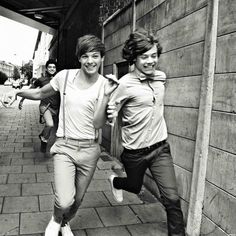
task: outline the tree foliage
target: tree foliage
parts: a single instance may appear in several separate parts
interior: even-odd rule
[[[13,76],[14,80],[16,80],[20,78],[20,74],[18,68],[16,66],[14,67]]]
[[[4,82],[9,78],[7,76],[4,72],[0,71],[0,84],[4,84]]]
[[[24,74],[24,78],[25,76],[28,80],[32,78],[32,74],[33,68],[32,62],[31,61],[25,64],[21,67],[21,73]]]

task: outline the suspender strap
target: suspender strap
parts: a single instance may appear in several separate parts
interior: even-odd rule
[[[67,69],[66,76],[64,83],[63,96],[63,102],[62,107],[63,105],[62,109],[63,115],[63,135],[64,139],[66,135],[65,124],[65,104],[66,90],[67,82],[69,73],[69,69],[68,71]]]

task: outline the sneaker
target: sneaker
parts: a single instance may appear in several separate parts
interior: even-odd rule
[[[112,174],[109,178],[110,183],[111,187],[111,192],[112,190],[113,197],[115,200],[116,201],[119,203],[123,201],[123,191],[120,189],[116,189],[113,185],[113,179],[118,176],[116,174]]]
[[[74,235],[71,230],[69,223],[66,223],[62,228],[61,226],[61,230],[62,236],[74,236]]]
[[[45,232],[45,236],[58,236],[58,235],[60,228],[60,224],[55,221],[53,215],[47,226]]]

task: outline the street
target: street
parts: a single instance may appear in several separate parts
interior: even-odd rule
[[[9,108],[0,107],[0,147],[1,145],[0,157],[0,235],[25,235],[36,236],[43,235],[46,226],[52,215],[54,186],[53,183],[53,166],[52,159],[49,153],[43,154],[39,152],[39,143],[38,134],[41,130],[43,126],[38,123],[38,101],[33,101],[25,100],[22,111],[17,108],[20,98]],[[140,235],[155,236],[167,236],[166,221],[166,215],[162,206],[147,190],[143,189],[142,193],[138,196],[130,193],[124,192],[124,201],[119,204],[114,201],[111,194],[108,178],[112,171],[112,166],[119,167],[119,163],[106,152],[103,151],[99,160],[95,174],[85,196],[81,207],[72,221],[71,226],[75,236],[100,236],[136,236]],[[11,90],[11,87],[0,86],[0,95]]]

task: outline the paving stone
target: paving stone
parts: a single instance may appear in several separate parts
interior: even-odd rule
[[[7,180],[7,174],[0,174],[0,184],[5,184]]]
[[[18,143],[26,143],[34,141],[30,138],[31,139],[22,138],[24,139],[16,139],[15,142]],[[31,151],[32,152],[33,152],[32,148]],[[17,151],[19,151],[18,149]],[[22,152],[23,152],[23,151],[22,150]]]
[[[0,184],[0,196],[20,196],[21,192],[21,188],[20,184]]]
[[[28,153],[24,153],[23,158],[25,159],[30,158],[35,159],[39,158],[44,157],[44,154],[40,152],[30,152]]]
[[[116,206],[114,207],[106,207],[96,208],[99,215],[102,221],[105,226],[113,226],[124,225],[135,224],[140,223],[140,221],[133,212],[128,206]]]
[[[112,170],[96,170],[94,174],[93,179],[100,179],[107,180],[109,177],[113,172]]]
[[[14,147],[2,147],[1,150],[1,152],[14,152]]]
[[[9,174],[8,181],[8,183],[35,183],[36,181],[36,177],[34,173],[24,173],[20,174]]]
[[[117,163],[114,161],[105,162],[100,159],[99,160],[97,164],[98,169],[103,170],[110,170],[112,167],[113,166]]]
[[[74,236],[87,236],[86,232],[85,231],[85,230],[80,229],[78,230],[73,230],[73,232]]]
[[[132,193],[126,192],[128,191],[123,191],[123,201],[120,203],[116,202],[114,199],[111,191],[104,191],[104,193],[108,199],[111,204],[111,205],[115,206],[120,205],[139,204],[143,204],[143,202],[138,196],[138,195]]]
[[[94,179],[96,180],[93,179],[90,184],[87,190],[88,191],[105,191],[110,189],[110,185],[108,180],[98,180]]]
[[[94,228],[103,227],[103,225],[100,219],[95,210],[96,209],[90,208],[86,208],[88,209],[79,209],[77,212],[76,216],[71,220],[70,224],[72,229],[74,230],[79,229]]]
[[[23,196],[36,195],[53,194],[52,185],[49,183],[34,183],[30,184],[22,184],[22,194]]]
[[[45,153],[44,156],[33,159],[35,160],[35,164],[40,164],[44,165],[53,163],[53,159],[50,157],[45,156]]]
[[[90,236],[130,236],[130,234],[126,228],[127,227],[121,226],[117,226],[119,227],[109,227],[103,228],[89,229],[85,230],[87,231],[87,235]],[[145,235],[144,233],[143,235]]]
[[[20,234],[30,234],[30,235],[44,232],[46,227],[48,223],[51,218],[52,214],[51,212],[38,212],[36,213],[23,213],[21,214],[20,223]]]
[[[0,174],[4,174],[15,173],[21,173],[22,171],[22,167],[20,166],[0,166]]]
[[[150,192],[143,186],[142,187],[142,188],[139,194],[138,195],[141,200],[145,203],[158,203],[156,202],[160,203],[160,201]]]
[[[6,166],[10,165],[11,159],[7,157],[0,157],[0,165],[2,165]]]
[[[166,220],[166,213],[161,203],[152,203],[152,204],[134,205],[130,206],[133,210],[136,213],[143,223],[158,222],[165,222]]]
[[[5,141],[7,140],[7,136],[5,135],[0,135],[0,140]]]
[[[40,211],[52,211],[54,206],[54,195],[40,195],[39,197]]]
[[[23,145],[23,147],[32,147],[33,145],[33,143],[31,142],[26,142],[22,143]]]
[[[44,233],[40,234],[22,234],[19,236],[44,236]]]
[[[28,212],[32,212],[39,211],[38,197],[34,196],[29,196],[31,197],[5,197],[3,208],[3,213],[13,213]]]
[[[15,147],[15,152],[33,152],[34,151],[33,147],[20,147],[22,148],[18,147]]]
[[[167,225],[164,223],[149,223],[151,224],[147,224],[131,225],[127,226],[128,230],[130,231],[132,236],[138,236],[142,235],[153,236],[168,236],[167,229]]]
[[[1,155],[2,157],[6,157],[10,159],[11,158],[22,158],[23,157],[23,153],[2,153]]]
[[[22,159],[12,159],[11,165],[33,165],[34,164],[34,160],[32,159],[26,159],[20,158]]]
[[[7,142],[5,145],[5,147],[19,147],[19,148],[23,147],[23,143]]]
[[[1,236],[10,235],[18,235],[19,229],[19,214],[1,214],[0,217],[0,234]]]
[[[109,202],[108,201],[103,193],[104,192],[87,192],[84,197],[83,201],[80,207],[81,208],[97,207],[110,206]]]
[[[47,167],[46,165],[27,165],[23,166],[23,173],[37,173],[44,172],[48,172]]]
[[[38,173],[36,174],[37,180],[37,182],[54,182],[54,177],[53,173]]]
[[[33,132],[37,134],[38,135],[26,135],[28,134],[24,135],[25,140],[26,139],[37,139],[39,143],[39,139],[38,134],[41,132],[37,129],[37,130]],[[40,130],[41,130],[41,129],[40,128]]]

